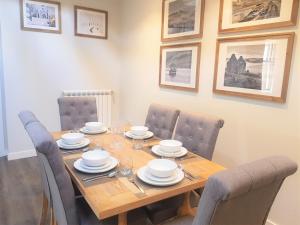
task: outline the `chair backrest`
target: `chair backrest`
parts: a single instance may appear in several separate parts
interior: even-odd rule
[[[37,152],[41,167],[41,173],[43,181],[44,191],[48,199],[48,201],[52,203],[56,219],[58,225],[79,225],[79,220],[78,215],[76,210],[74,189],[73,188],[70,177],[65,169],[62,157],[56,142],[48,131],[36,118],[31,112],[25,111],[18,114],[24,126],[34,145]]]
[[[209,160],[213,159],[212,158],[220,128],[222,128],[225,122],[221,119],[210,116],[198,114],[192,114],[184,112],[181,112],[179,116],[176,128],[175,133],[174,139],[178,140],[182,142],[184,147],[193,152]]]
[[[209,178],[201,197],[199,204],[198,211],[192,225],[265,225],[270,209],[277,194],[285,178],[290,175],[296,172],[297,168],[297,164],[285,157],[279,156],[275,156],[256,161],[242,166],[217,173]]]
[[[171,138],[173,134],[174,128],[176,124],[179,113],[179,110],[178,110],[174,108],[164,106],[157,104],[151,104],[149,108],[148,113],[145,124],[149,129],[149,130],[153,132],[156,137],[163,139],[169,139]]]
[[[86,122],[94,122],[98,121],[97,112],[97,107],[96,98],[94,97],[62,97],[58,99],[59,110],[60,116],[61,128],[63,131],[81,128],[85,125]]]

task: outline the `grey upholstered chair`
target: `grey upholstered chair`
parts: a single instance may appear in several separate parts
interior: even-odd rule
[[[38,159],[40,164],[44,193],[44,200],[41,224],[45,224],[47,220],[47,214],[49,207],[53,209],[50,211],[54,214],[57,225],[113,225],[117,224],[117,218],[114,217],[100,222],[96,217],[83,198],[75,199],[74,190],[69,175],[65,169],[62,157],[58,147],[55,141],[47,130],[36,118],[32,113],[27,111],[28,112],[21,112],[19,116],[37,151]],[[130,212],[129,217],[129,224],[147,224],[147,219],[141,210]]]
[[[198,114],[192,114],[184,112],[181,112],[176,127],[174,139],[178,140],[182,142],[184,147],[198,155],[207,159],[211,160],[212,158],[220,128],[222,128],[224,124],[224,120],[210,116],[206,115]]]
[[[62,97],[58,99],[59,110],[60,116],[61,128],[63,131],[66,130],[78,129],[84,126],[86,122],[94,122],[98,121],[97,113],[97,109],[96,98],[94,97]]]
[[[285,178],[296,172],[298,165],[286,157],[276,156],[260,160],[231,169],[217,173],[209,178],[200,200],[198,210],[195,218],[191,217],[183,217],[164,224],[166,225],[265,225],[269,212],[277,194]]]
[[[184,147],[193,152],[211,161],[214,151],[216,142],[220,128],[223,128],[224,121],[221,119],[206,115],[197,114],[192,114],[184,112],[180,112],[175,132],[174,139],[182,142]],[[159,223],[163,221],[171,218],[177,215],[178,208],[179,208],[183,201],[183,196],[180,195],[172,198],[148,205],[146,208],[148,214],[153,223]],[[191,198],[192,207],[196,207],[200,198],[199,192],[200,194],[203,189],[198,189],[197,191],[192,193]]]
[[[149,130],[153,132],[155,136],[161,139],[169,139],[171,138],[173,134],[174,128],[176,124],[179,113],[179,110],[178,110],[174,108],[164,106],[157,104],[151,104],[149,108],[148,113],[145,124],[149,129]]]

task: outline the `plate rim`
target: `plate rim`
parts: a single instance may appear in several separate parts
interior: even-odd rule
[[[148,135],[142,136],[138,137],[140,136],[133,135],[132,136],[131,131],[126,131],[124,135],[129,138],[134,139],[142,140],[152,138],[154,135],[154,133],[150,131],[147,131]]]
[[[103,173],[111,170],[118,166],[119,162],[118,159],[117,159],[113,157],[112,156],[113,160],[113,161],[110,167],[107,167],[106,169],[99,171],[99,170],[97,171],[85,169],[80,167],[79,170],[77,166],[75,166],[81,158],[76,160],[73,164],[73,165],[76,170],[84,173],[93,174]],[[81,170],[82,169],[84,170]]]
[[[160,154],[161,151],[157,148],[159,148],[159,145],[154,145],[153,147],[152,145],[151,151],[155,154],[159,156],[175,158],[180,157],[182,157],[188,153],[188,150],[184,147],[182,145],[181,150],[182,151],[181,154],[177,153],[175,155],[169,154],[168,153],[164,154],[165,153]],[[156,151],[158,150],[159,152]]]
[[[150,180],[150,183],[149,180],[149,179],[146,178],[146,179],[141,175],[146,168],[146,166],[143,166],[145,167],[141,167],[137,172],[137,175],[139,179],[148,184],[156,186],[170,186],[175,185],[179,183],[184,179],[184,175],[183,171],[179,170],[180,171],[178,175],[178,178],[171,182],[165,183],[167,182],[163,183],[152,181]]]
[[[81,158],[77,160],[81,160],[80,164],[83,164],[83,167],[88,168],[94,168],[90,170],[98,170],[95,168],[99,168],[97,167],[90,167],[84,164],[82,158]],[[112,157],[108,158],[110,159],[110,161],[109,165],[110,165],[114,162],[113,161]],[[105,165],[104,163],[104,167],[103,165],[102,168],[110,167],[108,166],[108,161]]]
[[[71,145],[67,146],[62,144],[62,139],[57,140],[56,142],[59,148],[68,150],[79,149],[89,145],[90,144],[90,140],[88,138],[84,137],[84,142],[83,140],[81,145],[77,144],[79,145]]]
[[[105,125],[104,129],[97,131],[90,131],[86,130],[86,129],[85,125],[84,127],[80,128],[80,132],[84,133],[85,134],[99,134],[104,133],[108,131],[108,129]]]
[[[174,179],[166,181],[162,180],[158,180],[152,179],[149,177],[149,175],[153,178],[157,176],[151,175],[148,171],[147,173],[147,168],[144,170],[146,170],[145,173],[146,175],[145,176],[151,180],[164,183],[166,182],[170,182],[176,180],[179,175],[179,168],[176,168],[176,176],[174,171],[174,174],[172,178]],[[160,179],[159,177],[156,178]]]

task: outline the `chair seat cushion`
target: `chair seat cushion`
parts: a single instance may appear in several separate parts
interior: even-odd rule
[[[117,225],[118,223],[118,217],[116,216],[106,219],[99,221],[95,214],[94,213],[84,199],[85,198],[78,198],[76,201],[77,208],[79,212],[80,218],[80,225]],[[140,208],[129,212],[128,215],[128,225],[151,225],[151,223],[147,217],[145,212],[144,210]]]
[[[163,225],[192,225],[194,217],[190,216],[185,216],[183,217],[178,217],[168,221],[164,223],[161,224]]]

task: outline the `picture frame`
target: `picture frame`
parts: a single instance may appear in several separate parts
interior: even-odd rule
[[[286,33],[266,35],[251,36],[228,38],[218,39],[217,42],[214,78],[213,92],[217,94],[242,97],[261,100],[270,101],[281,103],[285,103],[286,100],[292,56],[294,39],[295,33]]]
[[[61,33],[61,6],[60,2],[44,0],[20,0],[20,9],[21,29],[25,31],[43,32],[50,33]]]
[[[162,0],[162,17],[161,40],[162,42],[183,40],[188,39],[198,38],[202,38],[203,32],[204,16],[205,4],[205,0]]]
[[[74,6],[74,15],[75,36],[86,37],[90,38],[103,39],[108,39],[108,12],[104,10],[90,8],[79,6]]]
[[[219,34],[226,33],[243,32],[247,31],[262,30],[286,27],[291,26],[295,26],[297,22],[299,2],[299,0],[232,0],[220,0],[219,23],[218,28]]]
[[[198,92],[199,88],[199,77],[201,46],[201,42],[196,43],[180,44],[164,46],[161,46],[160,51],[160,60],[159,83],[160,88],[166,88],[185,91]]]

